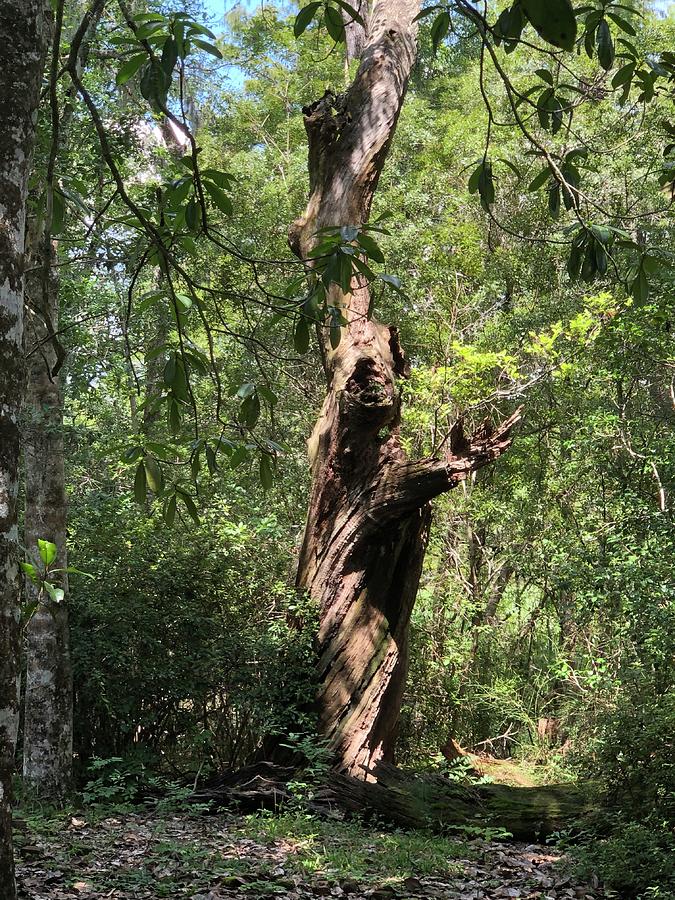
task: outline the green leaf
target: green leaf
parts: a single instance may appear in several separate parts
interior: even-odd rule
[[[643,255],[641,264],[646,274],[655,275],[661,270],[662,266],[661,260],[656,256]]]
[[[165,72],[158,60],[153,59],[143,67],[139,85],[142,96],[158,111],[164,111],[166,104],[168,91],[171,84],[171,75]]]
[[[205,450],[205,455],[209,472],[212,476],[217,471],[218,467],[217,461],[216,454],[214,450],[210,445],[206,445]]]
[[[385,263],[385,257],[376,241],[369,235],[362,233],[358,237],[358,242],[365,252],[369,259],[379,263]]]
[[[200,39],[193,39],[193,43],[201,49],[211,55],[220,60],[222,60],[223,56],[220,50],[214,45]]]
[[[216,35],[210,29],[203,25],[199,23],[190,20],[187,24],[188,28],[188,35],[197,34],[201,34],[206,36],[214,40],[216,39]]]
[[[497,22],[498,29],[505,44],[505,51],[507,54],[513,52],[517,47],[520,40],[525,23],[525,19],[520,4],[517,2],[509,9],[504,10]]]
[[[492,174],[492,167],[490,161],[486,160],[483,165],[478,183],[478,190],[483,208],[487,210],[495,202],[495,189]]]
[[[56,603],[60,603],[64,601],[65,594],[64,589],[57,587],[50,583],[45,581],[43,584],[44,588],[52,601]]]
[[[511,161],[505,158],[500,157],[496,160],[503,163],[515,174],[516,178],[520,180],[522,176],[520,169]]]
[[[634,298],[637,303],[642,304],[646,303],[649,297],[649,284],[643,267],[641,266],[639,269],[637,274],[631,285],[631,291]]]
[[[593,242],[589,242],[586,247],[581,272],[582,279],[587,283],[592,281],[596,274],[597,269]]]
[[[241,385],[236,392],[236,396],[243,400],[253,396],[256,390],[256,385],[252,382],[246,382]]]
[[[204,180],[203,183],[204,187],[214,203],[221,211],[227,215],[231,215],[233,211],[232,203],[223,190],[214,183],[210,181]]]
[[[53,571],[63,571],[69,574],[77,574],[88,578],[94,580],[95,576],[90,573],[81,570],[75,567],[70,566],[62,570],[58,569]]]
[[[230,467],[234,469],[239,466],[242,462],[248,458],[249,453],[245,445],[239,445],[233,452],[230,458]]]
[[[482,172],[483,166],[482,160],[479,165],[474,170],[471,175],[468,182],[468,189],[471,194],[478,192],[479,180]]]
[[[260,385],[258,388],[258,392],[263,399],[271,406],[275,406],[278,401],[278,398],[270,388],[266,385]]]
[[[176,495],[174,494],[167,501],[164,508],[164,517],[166,524],[170,527],[174,524],[177,507]]]
[[[363,26],[365,26],[364,20],[358,11],[350,4],[344,0],[334,0],[338,5],[345,10],[352,20]]]
[[[40,557],[43,563],[47,568],[56,559],[57,553],[57,547],[55,543],[38,538],[37,543]]]
[[[36,567],[32,563],[26,562],[20,562],[21,569],[23,570],[26,575],[30,578],[32,582],[37,584],[38,578]]]
[[[121,86],[128,82],[133,77],[143,64],[148,59],[147,54],[144,52],[135,55],[128,59],[120,68],[116,76],[116,82],[117,86]]]
[[[439,5],[435,5],[437,6],[428,7],[422,10],[414,17],[413,22],[419,21],[433,14],[437,10],[443,8]]]
[[[599,241],[594,242],[594,247],[596,267],[598,274],[603,275],[606,273],[608,265],[607,254],[604,247]]]
[[[436,53],[440,44],[447,34],[449,30],[451,21],[450,16],[447,10],[443,10],[436,18],[433,23],[431,29],[431,33],[433,52]]]
[[[294,332],[294,348],[297,353],[301,354],[305,354],[309,348],[310,338],[309,326],[305,317],[301,316],[298,320]]]
[[[556,181],[549,189],[548,203],[550,216],[554,219],[558,219],[560,210],[560,186]]]
[[[598,60],[603,68],[607,71],[611,69],[614,61],[615,51],[608,23],[604,18],[600,23],[597,30],[597,46]]]
[[[325,6],[324,19],[326,28],[331,38],[337,43],[345,41],[345,29],[341,14],[332,6]]]
[[[164,368],[163,375],[163,379],[166,386],[170,387],[175,383],[177,372],[177,358],[175,353],[171,353]]]
[[[592,224],[590,229],[597,241],[606,246],[610,242],[612,235],[612,231],[606,226]]]
[[[550,177],[550,171],[547,165],[545,168],[540,171],[530,183],[528,187],[528,191],[532,192],[537,190],[545,184]]]
[[[635,71],[635,62],[631,62],[618,69],[612,80],[612,87],[617,88],[631,82]]]
[[[123,452],[120,458],[122,462],[129,464],[136,461],[142,457],[144,451],[142,446],[138,445],[134,445]]]
[[[311,2],[300,10],[295,19],[294,26],[294,34],[297,39],[307,28],[314,17],[317,11],[321,7],[321,2]]]
[[[571,281],[576,281],[580,277],[580,273],[583,256],[583,247],[579,246],[573,245],[567,263],[567,271]]]
[[[196,479],[199,474],[201,470],[201,455],[199,449],[198,449],[193,453],[190,466],[193,479]]]
[[[618,25],[621,30],[633,36],[636,36],[636,31],[630,22],[611,11],[608,11],[607,15]]]
[[[573,8],[570,0],[520,0],[520,4],[528,19],[542,39],[555,46],[569,51],[573,49],[577,32],[577,24]]]
[[[558,98],[552,98],[551,105],[552,105],[551,114],[551,131],[554,135],[561,129],[563,122],[563,106]]]
[[[542,68],[535,70],[535,74],[552,87],[554,83],[552,73],[546,69]]]
[[[259,419],[261,411],[261,404],[257,392],[246,398],[242,403],[239,410],[239,420],[249,428],[254,428]]]
[[[168,407],[167,411],[168,417],[168,424],[170,429],[173,434],[177,434],[179,432],[181,425],[181,413],[179,404],[173,396],[169,396],[167,399]]]
[[[200,521],[196,505],[188,493],[181,489],[177,489],[176,493],[182,500],[189,514],[195,523],[199,525]]]
[[[161,59],[161,66],[165,74],[170,78],[172,74],[178,58],[178,54],[177,45],[174,37],[169,37],[165,42],[163,47]]]
[[[397,291],[401,291],[401,281],[399,277],[395,275],[383,273],[379,275],[380,280],[391,287]]]
[[[163,473],[156,459],[151,455],[146,455],[144,459],[144,464],[146,476],[146,483],[152,492],[156,494],[161,492],[163,485]]]
[[[147,497],[147,487],[146,470],[142,461],[137,465],[134,482],[134,494],[136,502],[141,505],[144,505]]]
[[[197,232],[200,226],[200,218],[199,207],[195,199],[193,197],[188,203],[185,209],[185,217],[186,223],[190,231]]]
[[[274,478],[271,458],[266,454],[262,454],[260,458],[260,466],[259,470],[261,483],[264,490],[267,491],[273,486]]]
[[[540,124],[546,131],[550,126],[550,114],[554,107],[553,106],[554,92],[552,88],[546,88],[540,95],[537,102],[537,112]]]

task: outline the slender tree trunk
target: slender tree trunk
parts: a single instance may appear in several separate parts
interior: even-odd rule
[[[20,579],[18,558],[17,503],[19,452],[19,419],[23,390],[23,277],[27,184],[35,132],[36,112],[47,37],[48,12],[41,0],[1,0],[0,5],[0,900],[14,900],[15,892],[11,829],[11,789],[19,699],[19,601]]]
[[[431,512],[429,501],[505,450],[514,417],[493,433],[487,426],[468,440],[458,424],[453,430],[445,457],[408,462],[400,445],[400,381],[408,370],[396,329],[369,319],[370,293],[356,278],[348,295],[332,287],[329,303],[342,308],[347,322],[337,349],[324,340],[323,353],[329,390],[309,444],[313,483],[297,581],[319,603],[319,722],[340,767],[359,778],[370,778],[377,763],[392,761],[407,663],[409,624],[425,552]],[[307,259],[319,227],[365,224],[398,119],[415,56],[417,0],[381,0],[374,4],[359,68],[352,85],[344,96],[327,95],[304,110],[309,146],[310,197],[304,215],[290,227],[289,242],[299,257]]]
[[[25,546],[29,555],[37,556],[37,539],[51,540],[57,547],[56,567],[67,567],[66,533],[67,515],[63,435],[63,401],[58,366],[60,361],[50,337],[50,329],[57,330],[59,309],[59,276],[54,264],[55,248],[43,239],[41,251],[33,254],[31,272],[26,285],[26,339],[28,382],[24,409],[25,513]],[[68,604],[68,580],[65,572],[58,578],[65,596],[58,604],[46,596],[40,600],[26,627],[26,655],[27,659],[23,754],[23,776],[28,784],[39,797],[63,797],[69,788],[72,772],[73,711],[72,706],[72,674],[69,645]],[[36,586],[27,580],[26,589],[29,600],[38,601]]]
[[[50,239],[51,222],[49,214],[41,224],[42,232],[34,236],[25,298],[27,370],[28,380],[24,414],[25,504],[25,546],[30,555],[37,556],[37,539],[46,539],[58,546],[54,567],[66,569],[67,502],[63,436],[63,399],[60,373],[66,355],[56,335],[60,311],[60,280],[55,242]],[[27,599],[39,602],[26,628],[26,680],[23,755],[23,778],[38,796],[56,799],[66,794],[72,778],[73,694],[68,615],[68,579],[65,572],[58,578],[65,595],[59,604],[46,597],[38,598],[36,586],[26,579]],[[52,120],[52,153],[43,189],[50,195],[54,189],[54,168],[68,147],[76,96],[74,85],[66,90],[62,111],[57,121]],[[86,32],[79,49],[79,64],[85,66],[103,4],[101,0],[85,16]],[[52,41],[52,77],[60,66],[61,35],[57,22]]]

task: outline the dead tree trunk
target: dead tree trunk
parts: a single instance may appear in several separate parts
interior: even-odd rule
[[[0,6],[0,900],[14,900],[15,890],[11,830],[11,789],[19,700],[19,599],[20,579],[18,561],[17,502],[19,453],[19,419],[23,389],[23,351],[24,255],[27,186],[35,132],[35,120],[47,38],[48,8],[39,0],[5,0]]]
[[[66,536],[67,514],[63,435],[63,400],[59,375],[60,353],[50,335],[57,330],[59,298],[59,277],[54,262],[55,249],[47,237],[41,241],[41,251],[33,254],[26,289],[26,340],[28,381],[24,411],[25,519],[25,544],[28,554],[37,557],[37,539],[52,541],[57,547],[56,567],[67,568]],[[72,673],[69,648],[68,601],[68,579],[65,571],[58,578],[65,597],[58,603],[46,596],[39,598],[37,587],[27,579],[26,590],[29,598],[38,602],[26,628],[26,679],[23,745],[23,773],[25,781],[39,797],[59,798],[67,793],[72,773],[73,713],[72,702]]]
[[[509,433],[517,415],[493,432],[487,426],[467,440],[458,424],[453,430],[445,456],[412,462],[406,459],[399,439],[400,382],[407,370],[396,328],[369,319],[370,293],[361,280],[353,279],[348,295],[332,286],[330,304],[341,308],[348,323],[335,350],[324,338],[322,347],[329,390],[309,444],[313,483],[297,581],[319,603],[319,722],[340,768],[362,779],[379,762],[392,760],[407,663],[409,623],[426,547],[432,498],[452,488],[471,471],[498,457],[509,445]],[[381,0],[374,4],[357,75],[346,94],[338,98],[330,93],[304,110],[309,146],[310,198],[304,214],[290,228],[289,241],[296,254],[307,260],[318,228],[366,223],[374,193],[395,130],[415,56],[417,0]]]

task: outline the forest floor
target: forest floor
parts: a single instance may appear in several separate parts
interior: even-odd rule
[[[527,900],[591,900],[612,895],[575,878],[564,855],[546,846],[488,840],[489,834],[445,837],[423,832],[394,831],[358,823],[314,818],[301,813],[237,816],[230,813],[196,815],[188,810],[98,810],[74,814],[19,813],[17,824],[17,876],[22,900],[79,900],[181,898],[216,900],[223,898],[284,898],[302,900],[318,897],[345,897],[349,900],[418,900],[502,900],[508,898]]]

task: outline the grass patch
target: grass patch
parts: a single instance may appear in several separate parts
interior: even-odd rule
[[[278,842],[288,851],[287,866],[297,872],[336,881],[351,879],[358,881],[399,881],[413,875],[418,876],[432,875],[445,876],[457,873],[459,868],[452,860],[467,857],[467,844],[425,831],[384,830],[359,822],[332,822],[301,814],[289,814],[248,816],[237,830],[248,837]]]

